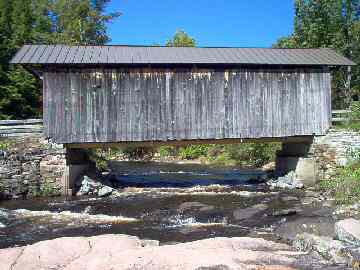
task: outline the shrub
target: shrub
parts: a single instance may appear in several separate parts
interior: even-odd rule
[[[139,147],[129,146],[122,149],[124,156],[131,160],[147,159],[151,159],[154,155],[156,151],[156,148],[154,147]]]
[[[30,192],[31,193],[33,197],[53,197],[61,195],[61,188],[51,181],[47,180],[46,180],[40,185],[42,186],[34,187],[32,188]]]
[[[342,204],[348,204],[360,201],[360,151],[352,150],[350,153],[352,160],[349,165],[343,168],[338,169],[337,174],[334,178],[326,180],[322,180],[320,183],[320,188],[329,191],[335,198],[337,203]]]
[[[157,148],[151,147],[135,147],[131,146],[121,149],[93,150],[92,153],[92,159],[100,170],[107,170],[107,160],[112,159],[116,159],[120,157],[124,157],[132,160],[151,159],[157,151],[162,158],[167,157],[176,157],[187,160],[200,159],[204,162],[208,162],[217,165],[232,166],[237,165],[247,167],[260,167],[267,163],[275,160],[276,151],[280,149],[281,143],[245,143],[243,144],[235,144],[219,145],[215,144],[205,145],[189,145],[180,147],[176,146],[162,146]]]
[[[108,158],[106,155],[106,150],[100,149],[92,149],[90,150],[89,151],[89,157],[91,161],[95,163],[96,168],[100,171],[107,171],[108,169]]]
[[[276,153],[281,147],[281,143],[245,143],[247,144],[226,145],[224,150],[229,153],[229,158],[235,160],[238,165],[245,166],[260,167],[267,163],[275,160]]]
[[[158,148],[158,152],[161,158],[162,157],[176,156],[177,154],[176,148],[171,146],[162,146]]]
[[[0,139],[0,150],[5,151],[9,150],[15,143],[13,143],[15,142],[8,139]]]
[[[350,106],[351,116],[352,119],[360,119],[360,101],[353,101]]]
[[[179,150],[179,156],[183,159],[194,159],[198,158],[202,156],[206,156],[209,148],[209,145],[187,145],[189,146],[181,147]]]

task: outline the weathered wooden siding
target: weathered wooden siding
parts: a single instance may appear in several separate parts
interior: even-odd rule
[[[331,115],[330,75],[328,70],[303,68],[275,70],[255,69],[213,69],[201,70],[179,69],[70,69],[44,72],[44,133],[59,143],[143,141],[155,141],[201,139],[280,137],[322,134],[329,128]]]

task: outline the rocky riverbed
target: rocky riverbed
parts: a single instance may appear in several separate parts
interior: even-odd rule
[[[99,267],[93,269],[107,269],[109,260],[116,269],[348,269],[357,263],[357,243],[347,240],[358,237],[356,232],[349,233],[349,226],[338,222],[353,217],[359,219],[360,205],[338,207],[328,195],[312,189],[292,189],[273,187],[265,183],[266,175],[262,170],[240,170],[236,168],[216,168],[199,165],[148,163],[119,163],[113,169],[113,174],[100,183],[92,180],[89,176],[83,178],[79,187],[80,196],[71,198],[58,197],[28,200],[0,201],[0,262],[16,265],[11,269],[32,269],[23,267],[32,258],[41,258],[33,265],[49,269],[92,269],[86,262]],[[43,251],[57,249],[59,257],[64,258],[62,262]],[[89,261],[87,254],[96,251],[100,255]],[[73,246],[85,246],[70,253]],[[350,229],[360,227],[351,221]],[[127,248],[128,241],[134,244]],[[87,268],[78,267],[84,264]]]

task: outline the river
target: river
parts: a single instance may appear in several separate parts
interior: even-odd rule
[[[262,180],[266,178],[266,174],[260,170],[250,170],[235,168],[216,168],[209,166],[190,164],[175,164],[152,162],[112,162],[111,167],[117,183],[120,187],[118,196],[105,198],[85,197],[62,197],[6,201],[0,202],[0,248],[29,244],[43,240],[67,236],[88,236],[111,233],[135,235],[143,239],[152,239],[159,240],[161,244],[179,242],[184,242],[212,237],[250,236],[279,241],[289,241],[285,224],[300,225],[303,219],[315,216],[315,223],[327,222],[330,228],[333,222],[329,216],[331,209],[326,209],[312,196],[313,200],[307,204],[305,191],[286,191],[270,190]]]

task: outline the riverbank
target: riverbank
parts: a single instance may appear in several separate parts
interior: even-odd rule
[[[254,239],[261,238],[274,243],[288,245],[295,253],[294,246],[306,254],[301,258],[307,262],[314,256],[321,269],[343,269],[352,263],[351,257],[334,256],[346,251],[348,255],[348,246],[338,242],[335,223],[348,218],[360,219],[360,206],[355,196],[350,200],[339,200],[334,192],[336,188],[327,189],[325,185],[303,188],[291,182],[295,178],[291,174],[276,181],[268,181],[272,175],[267,170],[257,169],[245,169],[234,166],[220,166],[197,164],[193,160],[175,163],[171,162],[135,162],[111,160],[107,163],[108,171],[97,175],[87,173],[81,177],[77,183],[77,197],[44,197],[28,192],[27,200],[12,200],[0,202],[0,247],[7,251],[17,246],[23,247],[56,238],[69,237],[90,237],[107,234],[121,234],[132,235],[141,239],[150,239],[158,241],[160,246],[166,246],[197,241],[207,241],[203,239],[243,237]],[[30,175],[34,179],[31,185],[43,191],[47,190],[42,174],[47,175],[49,180],[57,183],[60,171],[64,163],[62,148],[45,141],[38,141],[39,145],[31,143],[12,145],[1,160],[2,168],[6,167],[11,176],[5,178],[8,190],[17,186],[23,187],[25,178],[29,171],[38,172]],[[357,172],[358,168],[352,167],[357,161],[357,141],[353,134],[341,133],[344,139],[339,139],[340,133],[334,133],[322,138],[314,151],[325,183],[349,183],[341,177],[350,175],[355,182],[359,180],[358,174],[338,174],[342,170],[346,172]],[[315,264],[308,267],[301,267],[297,264],[283,264],[298,269],[316,269]],[[15,198],[22,199],[21,193],[13,189]],[[348,149],[355,149],[352,156],[348,154]],[[251,249],[245,252],[257,252]],[[290,256],[290,260],[299,261]]]
[[[0,269],[40,269],[93,270],[151,269],[193,270],[197,269],[256,270],[276,270],[317,269],[344,269],[346,268],[331,267],[314,254],[300,252],[287,245],[264,240],[259,238],[238,237],[232,238],[215,238],[185,243],[169,245],[159,245],[158,241],[148,240],[141,240],[136,237],[124,235],[104,235],[92,237],[61,238],[49,241],[40,242],[30,246],[0,250]]]

